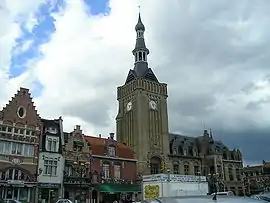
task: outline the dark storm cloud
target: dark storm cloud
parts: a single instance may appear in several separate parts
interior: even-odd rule
[[[211,111],[212,110],[208,108],[215,104],[215,98],[212,96],[206,95],[202,95],[196,94],[194,95],[190,94],[188,95],[184,95],[186,96],[179,100],[172,98],[172,101],[169,103],[170,109],[174,110],[177,109],[177,113],[179,113],[183,116],[195,116],[193,115],[200,116],[204,116],[210,113]]]
[[[214,131],[214,138],[217,139],[221,139],[223,142],[225,144],[231,148],[240,148],[243,154],[244,158],[245,161],[253,163],[259,163],[263,160],[269,160],[270,158],[270,128],[266,128],[268,129],[255,130],[257,129],[247,131],[243,130],[242,132],[234,132],[226,131],[228,132],[220,131]]]
[[[269,12],[270,0],[258,0],[254,1],[242,0],[232,2],[227,0],[183,0],[159,1],[153,0],[149,7],[141,6],[152,15],[147,18],[148,14],[142,13],[142,19],[146,27],[146,45],[150,49],[149,64],[160,81],[168,84],[169,96],[168,106],[169,122],[171,132],[182,132],[192,136],[197,136],[202,133],[204,124],[214,129],[215,139],[220,139],[230,148],[238,147],[242,149],[246,160],[250,162],[268,159],[270,152],[266,145],[270,144],[269,129],[263,129],[256,124],[261,121],[254,122],[254,118],[258,118],[258,111],[265,107],[267,99],[258,98],[254,101],[245,101],[243,97],[260,90],[254,81],[265,78],[270,72],[270,17]],[[74,105],[64,109],[64,113],[78,117],[94,125],[105,127],[111,122],[115,123],[114,119],[108,118],[109,106],[117,113],[116,98],[116,87],[123,84],[128,71],[131,67],[126,66],[126,71],[118,74],[105,73],[103,79],[98,81],[88,81],[88,73],[81,72],[80,79],[98,88],[102,87],[99,98],[83,102],[79,101]],[[226,128],[227,123],[234,123],[239,130]],[[112,49],[112,54],[121,56]],[[129,56],[132,61],[131,46]],[[246,112],[253,116],[248,117]],[[109,59],[106,64],[110,66]],[[154,5],[157,9],[151,9]]]
[[[183,132],[194,137],[202,133],[204,124],[209,127],[215,128],[219,137],[230,147],[242,147],[246,160],[251,162],[270,158],[270,132],[258,126],[259,120],[254,121],[257,116],[257,112],[269,104],[269,98],[253,98],[254,101],[243,102],[243,95],[247,96],[262,89],[253,81],[266,80],[266,76],[270,74],[270,26],[270,17],[269,13],[270,1],[259,0],[255,1],[239,1],[235,2],[210,0],[204,1],[197,0],[191,1],[180,0],[173,5],[169,3],[160,7],[165,13],[170,7],[170,14],[165,16],[158,13],[152,18],[159,24],[147,29],[147,43],[151,46],[152,54],[149,58],[154,57],[150,64],[160,80],[168,84],[169,94],[169,106],[170,128],[172,132]],[[232,129],[227,128],[228,132],[223,131],[230,122],[235,124],[239,130],[232,133]],[[214,108],[220,101],[216,99],[221,97],[225,107],[218,109]],[[247,112],[251,114],[254,112],[254,116],[248,117]],[[258,146],[254,148],[254,142]]]

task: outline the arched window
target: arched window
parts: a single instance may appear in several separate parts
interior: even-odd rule
[[[146,55],[144,51],[143,54],[143,61],[146,61]]]
[[[185,175],[189,175],[190,171],[190,167],[188,163],[185,163],[184,166],[184,173]]]
[[[161,165],[161,161],[159,157],[152,157],[150,161],[150,170],[151,174],[156,174],[160,173]]]
[[[142,52],[139,52],[139,61],[143,60],[142,59]]]

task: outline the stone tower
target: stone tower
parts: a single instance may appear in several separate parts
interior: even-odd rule
[[[117,140],[133,148],[136,154],[138,161],[138,172],[141,174],[160,173],[163,163],[167,163],[167,156],[169,153],[169,134],[168,129],[167,96],[167,84],[159,82],[152,70],[148,66],[147,57],[150,51],[146,48],[144,37],[145,27],[142,22],[140,14],[139,13],[138,22],[135,28],[137,34],[135,47],[133,51],[134,59],[134,68],[129,71],[125,84],[117,88],[117,99],[119,104],[118,114],[116,118],[117,128]]]

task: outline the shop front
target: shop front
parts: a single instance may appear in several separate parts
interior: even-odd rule
[[[136,200],[136,198],[137,194],[141,192],[141,189],[139,185],[131,184],[103,184],[105,185],[100,185],[96,186],[96,190],[99,191],[100,195],[99,201],[105,201],[111,202],[115,200],[125,199],[126,200]]]
[[[61,194],[61,188],[60,190],[61,185],[60,184],[44,183],[40,183],[39,186],[39,201],[48,203],[52,203],[56,202],[58,198]]]
[[[65,185],[64,190],[64,198],[67,199],[71,200],[73,202],[79,202],[83,203],[87,202],[87,201],[90,197],[90,193],[92,189],[91,189],[89,185],[72,185],[74,186],[69,185]]]
[[[11,184],[10,180],[9,182],[8,180],[8,184],[1,184],[0,189],[0,197],[3,199],[7,200],[11,199],[14,200],[18,200],[22,202],[32,202],[35,200],[34,196],[35,198],[36,185],[26,184],[22,182],[15,184]]]

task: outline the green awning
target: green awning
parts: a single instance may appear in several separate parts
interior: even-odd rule
[[[108,185],[100,185],[96,186],[96,189],[101,192],[108,193],[123,193],[136,192],[140,192],[141,190],[140,186],[138,185],[119,184],[110,184]]]

